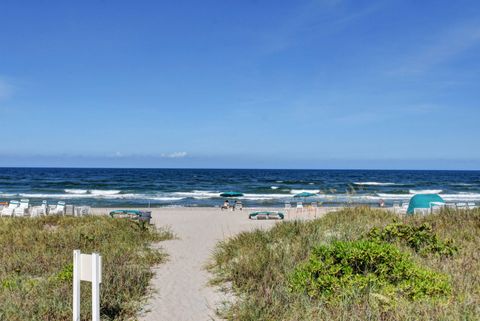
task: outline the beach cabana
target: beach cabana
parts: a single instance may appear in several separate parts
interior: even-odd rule
[[[410,200],[409,205],[407,210],[407,214],[414,214],[415,210],[415,209],[419,208],[420,209],[429,209],[433,206],[431,205],[440,204],[444,204],[445,202],[442,197],[441,197],[437,194],[415,194]]]

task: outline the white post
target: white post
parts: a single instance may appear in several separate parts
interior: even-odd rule
[[[80,257],[81,253],[80,250],[74,250],[73,253],[73,321],[80,321]]]
[[[100,270],[100,261],[98,253],[92,253],[92,321],[100,321]]]

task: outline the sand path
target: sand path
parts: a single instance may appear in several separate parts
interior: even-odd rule
[[[198,321],[217,320],[215,310],[226,298],[224,294],[207,284],[211,276],[203,267],[210,257],[216,243],[242,231],[252,230],[256,228],[268,228],[274,225],[276,221],[252,221],[247,219],[248,211],[239,212],[223,211],[212,208],[207,209],[197,208],[165,208],[163,209],[154,209],[152,213],[154,223],[158,226],[170,226],[173,232],[177,235],[178,239],[162,242],[158,245],[164,248],[169,255],[168,261],[155,269],[155,275],[151,284],[155,292],[149,300],[139,320],[148,321]]]

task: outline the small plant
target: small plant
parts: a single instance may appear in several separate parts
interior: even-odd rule
[[[290,280],[291,289],[298,292],[305,292],[310,298],[320,298],[333,299],[353,295],[357,292],[376,292],[391,296],[402,296],[411,300],[442,297],[447,296],[451,291],[447,276],[423,268],[416,265],[407,254],[402,252],[394,246],[389,244],[363,240],[346,242],[337,241],[329,245],[318,246],[313,249],[308,261],[302,264],[295,269]]]
[[[56,274],[55,277],[58,280],[62,281],[71,282],[73,279],[73,264],[68,264],[64,266],[61,271]]]
[[[431,226],[427,223],[416,226],[399,223],[392,223],[381,229],[375,227],[368,232],[366,239],[371,241],[392,243],[399,242],[405,244],[423,256],[434,254],[444,256],[451,256],[457,253],[458,249],[452,240],[441,240],[433,231]]]

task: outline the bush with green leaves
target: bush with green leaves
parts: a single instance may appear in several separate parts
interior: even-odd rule
[[[423,268],[414,263],[410,256],[389,244],[362,240],[345,242],[340,241],[334,242],[330,245],[321,245],[313,249],[308,261],[296,268],[290,280],[292,289],[296,291],[306,292],[311,298],[326,298],[333,299],[358,293],[358,291],[380,293],[391,296],[402,296],[411,300],[445,297],[450,293],[451,289],[447,276]]]
[[[451,239],[447,240],[441,240],[433,230],[431,224],[425,223],[417,226],[410,224],[405,224],[396,222],[387,225],[382,229],[376,227],[371,229],[365,238],[372,241],[381,242],[395,243],[397,242],[405,244],[421,255],[426,256],[432,254],[443,256],[451,256],[458,252],[458,248]]]

